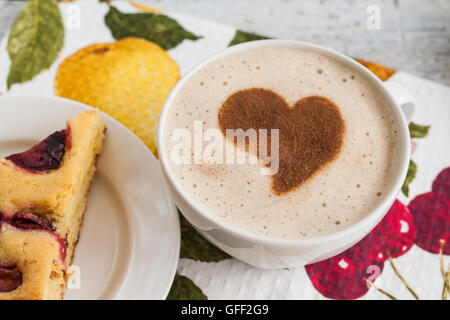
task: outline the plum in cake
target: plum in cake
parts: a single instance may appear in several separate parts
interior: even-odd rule
[[[66,270],[64,260],[64,245],[57,237],[45,232],[39,231],[25,231],[16,228],[4,222],[0,234],[0,299],[61,299],[63,293],[65,288],[66,278]]]

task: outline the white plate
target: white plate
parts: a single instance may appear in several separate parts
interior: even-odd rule
[[[180,230],[177,211],[169,196],[159,163],[145,145],[125,127],[107,115],[101,114],[107,126],[107,132],[104,148],[98,163],[98,170],[91,190],[83,226],[75,255],[74,265],[80,266],[80,289],[66,289],[65,299],[165,299],[171,287],[178,263],[180,246]],[[65,121],[90,108],[82,104],[62,98],[3,96],[0,100],[0,158],[26,149],[55,131],[65,128]]]

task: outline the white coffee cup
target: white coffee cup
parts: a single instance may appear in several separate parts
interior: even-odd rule
[[[187,220],[194,226],[196,230],[217,247],[234,257],[256,267],[265,268],[285,268],[294,267],[316,262],[333,256],[347,249],[367,235],[379,222],[389,210],[401,188],[407,172],[410,156],[410,139],[407,120],[411,117],[414,110],[414,104],[409,94],[396,84],[388,81],[382,82],[370,71],[353,59],[335,51],[315,45],[298,41],[284,40],[261,40],[236,45],[214,55],[193,68],[190,72],[181,79],[172,91],[165,103],[160,119],[158,131],[158,147],[161,165],[174,201]],[[341,63],[355,69],[372,83],[374,88],[380,92],[385,97],[399,123],[400,150],[398,171],[390,190],[386,190],[387,195],[381,203],[361,221],[345,229],[325,236],[294,240],[277,239],[251,234],[220,221],[203,210],[180,187],[168,163],[169,159],[164,149],[165,143],[164,129],[168,112],[181,88],[199,69],[219,58],[230,54],[256,48],[271,47],[275,46],[295,48],[313,51],[332,58]]]

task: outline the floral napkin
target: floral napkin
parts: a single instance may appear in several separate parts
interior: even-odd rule
[[[168,298],[173,299],[381,299],[439,299],[449,297],[450,212],[450,108],[446,102],[450,99],[450,88],[369,62],[358,60],[383,80],[389,79],[400,84],[414,94],[418,106],[414,121],[409,125],[413,148],[412,160],[402,192],[386,216],[372,232],[356,245],[335,257],[309,266],[278,270],[257,269],[232,258],[212,245],[195,231],[189,223],[180,215],[182,239],[178,272]],[[99,108],[117,119],[133,131],[157,155],[155,136],[159,114],[165,99],[180,77],[196,64],[213,53],[232,45],[265,37],[222,25],[148,7],[129,1],[105,3],[91,0],[58,3],[54,0],[27,0],[10,31],[0,44],[0,93],[10,95],[62,96]]]

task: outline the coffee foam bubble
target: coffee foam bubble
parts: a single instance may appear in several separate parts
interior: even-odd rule
[[[343,229],[358,222],[378,206],[392,185],[392,180],[398,168],[399,126],[386,101],[369,82],[358,72],[327,57],[313,52],[287,48],[273,48],[269,47],[232,54],[221,58],[202,68],[187,81],[180,90],[167,115],[164,137],[167,159],[175,143],[169,139],[170,135],[176,128],[185,128],[193,134],[194,121],[201,120],[204,128],[219,129],[218,112],[224,102],[232,93],[249,88],[266,88],[278,93],[291,106],[301,98],[317,95],[330,99],[338,106],[345,123],[344,141],[340,152],[336,159],[296,189],[283,195],[275,195],[271,189],[271,177],[261,174],[259,165],[219,164],[192,164],[176,165],[169,160],[169,166],[182,190],[206,213],[226,223],[251,233],[274,238],[297,239],[326,235]]]

